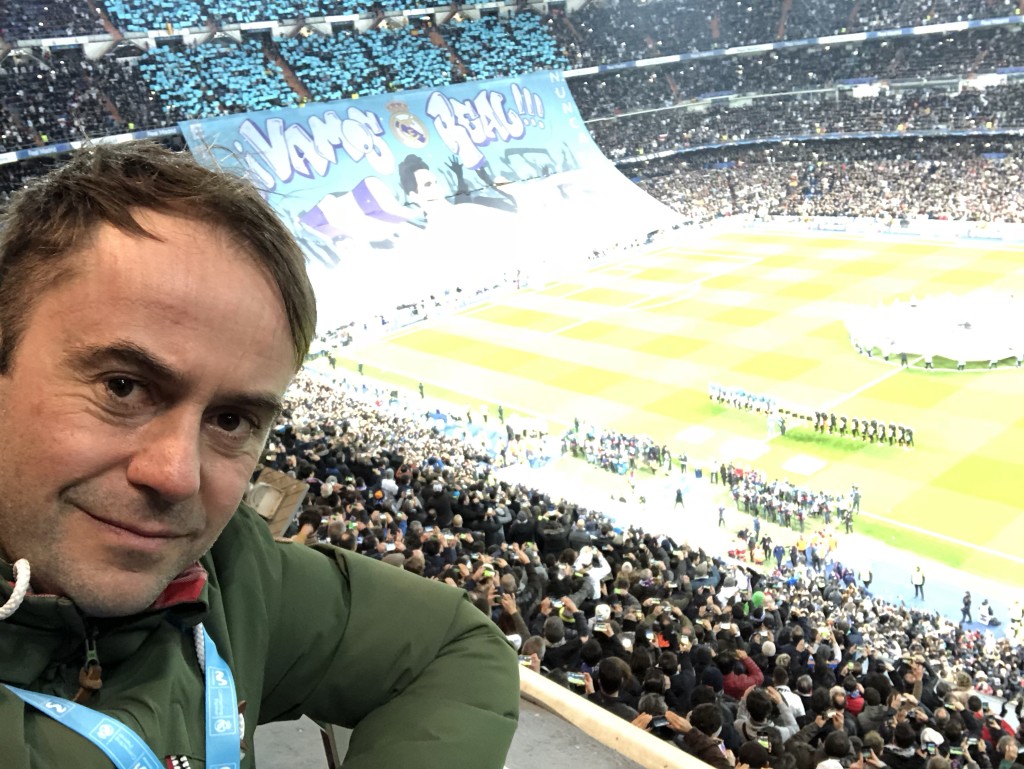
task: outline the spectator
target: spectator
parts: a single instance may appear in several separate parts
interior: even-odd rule
[[[598,667],[596,682],[596,688],[590,695],[590,700],[601,707],[628,721],[633,721],[638,715],[636,710],[622,702],[620,698],[622,688],[629,675],[628,664],[616,657],[603,659]]]
[[[681,736],[676,742],[683,750],[716,769],[731,769],[733,758],[731,752],[717,736],[722,729],[722,718],[720,710],[715,704],[704,703],[695,707],[686,719],[674,712],[666,713],[670,728]]]
[[[723,687],[726,694],[738,700],[743,697],[745,692],[752,686],[760,686],[764,679],[763,674],[744,649],[738,649],[732,654],[722,654],[719,658],[719,666],[723,671]]]
[[[756,740],[760,737],[766,737],[783,743],[798,732],[799,728],[791,709],[780,693],[772,687],[766,688],[755,687],[748,690],[740,701],[735,728],[743,741]]]

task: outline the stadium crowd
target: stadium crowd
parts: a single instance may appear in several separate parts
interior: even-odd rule
[[[935,131],[1013,128],[1020,119],[1019,106],[1024,95],[1024,85],[1006,85],[982,91],[966,90],[958,94],[918,89],[880,93],[874,96],[859,98],[847,92],[811,93],[759,98],[735,106],[724,104],[704,105],[698,109],[682,107],[633,114],[612,120],[593,121],[588,124],[595,141],[608,156],[615,160],[707,145],[770,138],[876,132]]]
[[[327,541],[469,591],[478,607],[503,629],[527,665],[721,769],[756,758],[756,766],[813,767],[828,759],[846,767],[947,767],[930,761],[933,755],[946,757],[953,766],[1010,767],[1019,734],[1000,717],[1021,704],[1024,648],[921,609],[875,598],[847,566],[807,544],[790,558],[765,559],[762,568],[718,557],[666,537],[631,528],[619,531],[607,517],[529,488],[494,479],[494,460],[480,450],[440,436],[434,429],[302,376],[289,393],[284,413],[263,461],[309,483],[309,494],[290,536],[300,542]],[[742,484],[744,503],[767,511],[777,500],[806,510],[826,505],[852,510],[860,493],[820,499],[726,465],[719,471],[725,484]],[[980,693],[1000,698],[1003,712],[990,712]]]
[[[1024,144],[1015,136],[995,136],[980,138],[951,138],[853,139],[837,141],[776,142],[703,151],[662,158],[637,160],[623,166],[623,171],[649,193],[674,209],[688,222],[706,222],[725,216],[787,216],[864,217],[892,222],[915,218],[988,222],[1024,222],[1024,202],[1018,192],[1024,175]],[[0,208],[11,191],[52,165],[53,159],[39,158],[0,166]]]
[[[22,52],[8,56],[0,64],[0,93],[4,94],[0,111],[0,152],[43,144],[93,137],[135,129],[169,126],[187,117],[186,113],[159,98],[139,75],[137,58],[117,58],[111,55],[90,60],[79,47],[50,51],[38,57]]]
[[[526,10],[508,18],[453,21],[439,25],[417,19],[398,29],[382,26],[357,35],[344,28],[327,37],[317,33],[277,41],[248,36],[238,44],[222,36],[197,47],[171,39],[147,52],[124,44],[93,60],[79,47],[23,48],[0,60],[0,85],[7,96],[0,111],[0,151],[139,128],[165,127],[181,120],[298,104],[308,99],[336,99],[518,74],[541,68],[563,69],[571,65],[570,47],[554,33],[568,21]],[[569,85],[586,119],[606,118],[639,110],[658,110],[640,117],[590,124],[602,147],[614,156],[631,156],[673,146],[687,146],[775,133],[815,133],[838,131],[1019,125],[1020,92],[1013,87],[955,98],[943,93],[885,91],[865,105],[846,96],[830,101],[821,95],[761,101],[742,109],[727,110],[717,103],[702,115],[684,109],[697,98],[730,94],[773,94],[880,80],[885,82],[973,76],[1023,64],[1019,25],[892,39],[876,39],[833,45],[811,45],[752,55],[712,55],[684,62],[571,78]],[[626,37],[631,27],[601,27],[591,33]],[[340,78],[333,63],[347,61]],[[649,6],[668,8],[670,4],[658,1]]]
[[[461,442],[368,401],[300,377],[262,461],[307,482],[310,490],[292,536],[301,541],[325,540],[471,592],[480,610],[492,616],[530,666],[721,769],[736,764],[795,768],[1010,769],[1017,760],[1017,734],[1000,716],[1024,703],[1024,649],[931,612],[875,598],[849,568],[824,556],[759,570],[638,529],[616,530],[613,520],[564,500],[492,477],[497,460],[481,446]],[[646,188],[697,221],[737,213],[950,217],[1022,221],[1020,140],[999,138],[997,147],[983,147],[983,140],[873,140],[785,143],[639,162],[629,168]],[[1013,13],[1015,7],[999,1],[773,2],[764,13],[732,0],[700,4],[663,2],[592,4],[574,17],[559,16],[552,25],[577,65],[806,34]],[[671,147],[769,135],[922,128],[1006,126],[1021,114],[1022,88],[1008,86],[954,97],[925,91],[861,101],[776,100],[741,109],[651,115],[591,125],[608,153],[636,157]],[[5,101],[0,116],[0,143],[7,149],[175,121],[178,99],[164,97],[133,62],[61,52],[41,62],[17,59],[0,67]],[[852,496],[803,493],[725,464],[717,472],[742,509],[784,521],[787,510],[853,513]],[[39,17],[36,4],[8,3],[0,22],[6,38],[31,30],[96,31],[88,7]],[[666,450],[596,434],[580,450],[628,464],[633,455],[666,460]],[[11,189],[38,165],[0,166],[3,189]],[[590,96],[580,91],[590,114],[623,108],[607,94]],[[140,9],[125,2],[110,18],[129,29]],[[980,692],[1003,699],[1003,713],[986,711]],[[659,92],[662,105],[677,102],[677,84]],[[248,102],[224,103],[218,109],[247,109]],[[892,69],[901,71],[912,54],[902,54]],[[167,20],[145,16],[145,29]]]
[[[625,166],[622,170],[648,192],[694,223],[741,214],[757,216],[831,216],[864,217],[890,221],[916,217],[986,222],[1024,222],[1024,206],[1017,191],[1024,173],[1024,146],[1017,137],[994,137],[918,138],[829,141],[778,142],[646,160]]]
[[[570,80],[570,85],[599,145],[645,188],[694,222],[741,213],[759,215],[910,217],[1021,222],[1019,140],[1011,135],[945,141],[938,135],[898,142],[875,139],[837,143],[781,141],[746,149],[720,145],[773,137],[841,135],[860,130],[896,132],[1014,128],[1023,114],[1024,87],[1012,84],[954,94],[923,89],[881,91],[874,98],[853,98],[848,91],[799,96],[765,95],[742,107],[728,108],[716,102],[696,110],[685,100],[699,94],[777,90],[815,86],[874,73],[926,77],[1021,63],[1016,28],[1000,27],[935,37],[810,48],[746,57],[721,57],[676,65]],[[0,114],[0,151],[114,132],[165,126],[185,118],[254,108],[257,97],[267,104],[300,103],[304,97],[292,88],[297,81],[316,99],[444,83],[473,72],[473,67],[454,67],[427,38],[439,30],[414,29],[402,31],[380,29],[360,35],[314,36],[262,46],[211,45],[202,57],[197,49],[169,45],[142,56],[86,58],[79,48],[55,50],[38,57],[19,52],[0,63],[0,83],[6,96]],[[525,14],[487,32],[488,47],[501,36],[502,49],[526,39],[554,55],[536,15]],[[0,171],[0,199],[43,165],[31,159]],[[452,50],[472,60],[481,44],[467,24],[452,26]],[[516,57],[506,56],[478,69],[480,74],[506,74],[533,68],[529,56],[497,72],[493,68]],[[349,81],[331,82],[326,69],[342,53],[355,74]],[[433,57],[424,68],[399,66],[427,52]],[[635,109],[655,110],[611,119],[600,117]],[[679,157],[651,160],[651,155],[676,152]],[[278,67],[290,60],[293,79]],[[692,153],[703,145],[715,145],[714,152]]]
[[[728,487],[737,510],[752,515],[758,522],[766,521],[805,532],[807,524],[822,526],[830,534],[834,517],[836,524],[843,523],[847,533],[852,530],[853,516],[860,508],[861,493],[854,485],[848,493],[816,491],[798,486],[786,480],[767,478],[761,471],[723,462],[717,470],[717,478]],[[747,556],[752,560],[759,560],[751,542]],[[797,546],[797,551],[810,562],[811,557],[805,552],[806,548]],[[755,540],[759,534],[759,522],[753,532]],[[796,567],[799,559],[793,557],[790,566]],[[767,551],[759,562],[768,560]],[[820,570],[820,557],[814,566]],[[782,569],[782,563],[780,558],[778,565]]]
[[[1024,64],[1017,26],[964,31],[958,34],[861,41],[835,45],[818,45],[739,56],[710,56],[656,66],[619,70],[586,77],[572,77],[567,81],[585,118],[590,119],[686,103],[698,98],[728,94],[758,94],[796,91],[877,80],[888,81],[970,75]]]
[[[588,3],[559,28],[560,39],[583,64],[641,58],[652,53],[675,53],[786,39],[792,40],[837,33],[1013,15],[1019,10],[1014,0],[951,0],[899,2],[892,0],[810,0],[797,4],[773,0],[756,9],[739,0],[684,0],[680,2],[605,2]],[[352,14],[385,14],[432,7],[418,0],[317,0],[258,2],[251,0],[190,0],[183,2],[140,0],[63,0],[58,3],[29,2],[4,4],[0,9],[0,35],[11,42],[34,38],[192,27],[274,20],[290,20]]]
[[[755,7],[740,0],[688,0],[680,3],[662,0],[658,2],[591,2],[573,14],[556,17],[555,32],[563,42],[574,66],[589,66],[787,39],[798,40],[833,34],[1012,15],[1019,11],[1014,0],[956,0],[895,2],[891,0],[811,0],[799,3],[771,0]]]
[[[648,436],[629,435],[595,426],[581,426],[577,423],[574,428],[567,431],[562,438],[562,454],[571,454],[603,469],[622,475],[633,473],[639,469],[671,472],[673,457],[668,447],[655,442]],[[679,461],[685,469],[685,457],[678,457]]]

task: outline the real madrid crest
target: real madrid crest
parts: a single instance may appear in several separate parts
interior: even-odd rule
[[[396,101],[386,105],[391,114],[389,125],[392,135],[406,146],[416,149],[424,147],[428,143],[429,139],[427,128],[419,118],[409,112],[407,102]]]

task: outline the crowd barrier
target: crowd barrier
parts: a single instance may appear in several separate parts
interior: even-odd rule
[[[556,714],[594,739],[628,759],[648,769],[708,769],[703,762],[592,703],[582,696],[564,688],[529,669],[520,666],[520,692],[522,697]]]
[[[813,217],[779,216],[760,220],[749,218],[738,221],[719,220],[712,225],[728,229],[735,229],[737,225],[745,229],[774,229],[790,231],[794,230],[855,235],[907,237],[942,240],[957,239],[966,239],[1013,243],[1024,243],[1024,224],[956,221],[917,218],[889,221],[863,217]]]

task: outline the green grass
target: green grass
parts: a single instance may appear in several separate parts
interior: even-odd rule
[[[937,355],[933,359],[933,364],[934,370],[940,370],[957,371],[957,361]],[[989,363],[982,361],[972,361],[966,363],[964,370],[985,370],[989,369]],[[1002,359],[998,361],[998,367],[1016,367],[1016,361],[1014,357],[1010,356]],[[914,363],[914,367],[924,370],[924,360]]]
[[[425,385],[424,398],[440,400],[455,406],[465,405],[475,410],[480,405],[485,404],[495,406],[488,411],[492,416],[496,416],[497,405],[502,405],[506,420],[518,418],[533,418],[534,414],[528,414],[498,403],[491,404],[485,399],[481,400],[478,394],[443,387],[432,383]],[[414,400],[418,393],[419,380],[371,365],[364,364],[363,375],[369,380],[385,382],[407,391],[408,396]],[[358,364],[357,360],[340,358],[333,373],[349,378],[354,382],[359,383]],[[325,372],[332,371],[324,358],[318,361],[315,367]]]
[[[785,436],[780,436],[777,440],[781,443],[789,443],[799,446],[803,450],[815,450],[823,456],[827,454],[829,458],[837,456],[859,454],[867,452],[883,455],[891,451],[900,451],[899,447],[886,444],[873,443],[849,437],[843,437],[836,434],[821,433],[814,431],[813,427],[787,428]]]
[[[963,547],[921,532],[915,532],[911,535],[906,529],[897,525],[859,515],[854,522],[854,531],[877,539],[895,547],[905,544],[910,536],[915,545],[913,551],[956,568],[962,568],[968,561],[968,553]]]
[[[1024,369],[972,372],[928,371],[855,354],[842,322],[851,308],[930,292],[935,285],[961,294],[993,285],[1006,292],[1024,292],[1024,276],[1004,267],[1024,261],[1024,250],[1005,247],[758,233],[736,232],[704,236],[691,256],[687,240],[574,274],[571,280],[500,297],[484,305],[365,345],[344,348],[336,354],[349,371],[362,361],[367,374],[412,391],[423,380],[428,394],[456,404],[503,406],[505,413],[539,417],[557,431],[575,418],[627,432],[646,434],[699,462],[733,459],[816,489],[840,491],[857,482],[864,493],[864,509],[891,521],[858,518],[858,530],[979,575],[1024,585],[1016,544],[1024,538],[1020,480],[1024,473],[1024,398]],[[782,407],[806,414],[820,409],[914,427],[914,451],[815,433],[811,427],[791,425],[785,436],[766,442],[765,415],[717,406],[706,397],[709,382],[774,396]],[[963,540],[964,545],[908,533],[897,521]],[[733,455],[739,440],[746,446],[765,442],[755,463]],[[825,463],[809,477],[794,475],[791,467],[809,466],[808,455]],[[697,426],[704,437],[699,445],[685,445],[678,437]],[[712,270],[729,270],[694,287],[688,276],[707,276]],[[962,266],[953,271],[935,265],[952,261]],[[781,251],[760,259],[751,256],[777,248]],[[888,283],[899,287],[892,297],[885,293]],[[939,251],[948,259],[930,260]]]

